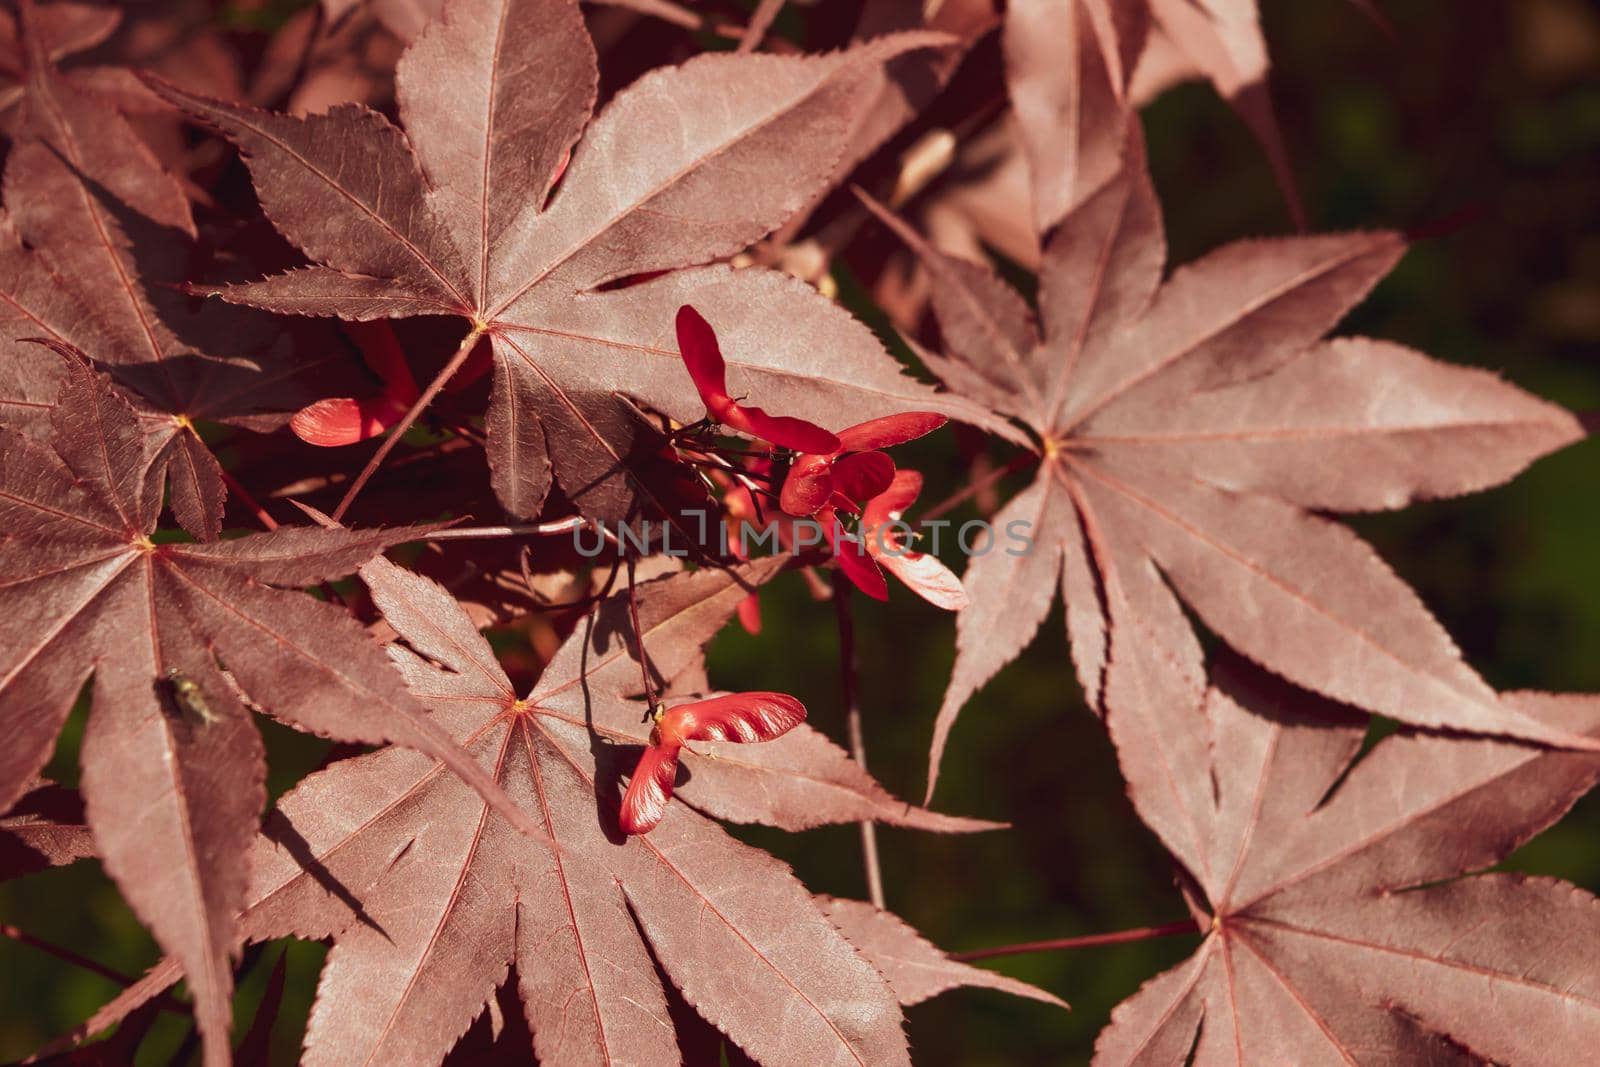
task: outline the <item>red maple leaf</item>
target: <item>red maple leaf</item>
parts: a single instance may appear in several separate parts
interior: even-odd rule
[[[807,286],[766,270],[677,269],[731,255],[784,221],[817,194],[851,134],[854,102],[883,77],[882,64],[900,53],[946,43],[939,35],[900,35],[830,56],[708,55],[647,75],[616,96],[586,130],[598,78],[593,47],[573,0],[499,0],[447,9],[407,50],[397,77],[405,134],[374,112],[352,105],[302,119],[256,111],[157,86],[167,97],[221,130],[241,148],[268,216],[315,264],[257,283],[219,288],[223,298],[283,312],[361,319],[450,314],[469,323],[469,337],[421,402],[459,367],[479,335],[491,338],[495,361],[487,440],[495,490],[509,511],[537,514],[554,477],[587,514],[622,517],[639,490],[627,470],[641,424],[613,393],[631,392],[683,422],[698,400],[663,338],[679,306],[691,302],[717,324],[725,344],[742,355],[731,388],[758,394],[801,419],[864,419],[893,408],[927,407],[984,417],[959,399],[943,400],[905,376],[866,329]],[[570,148],[573,162],[553,196],[552,175]]]
[[[10,808],[41,770],[84,683],[93,674],[92,706],[81,750],[87,819],[107,871],[164,948],[182,960],[196,987],[197,1018],[214,1056],[227,1045],[234,913],[243,902],[247,879],[244,857],[264,802],[264,752],[250,712],[262,711],[309,732],[356,742],[401,741],[442,759],[483,789],[518,826],[542,833],[417,707],[377,647],[344,611],[293,590],[348,573],[390,544],[424,534],[428,528],[356,531],[297,528],[202,544],[155,537],[167,454],[152,445],[131,406],[99,376],[73,360],[62,393],[49,408],[52,431],[45,443],[6,430],[0,437],[0,586],[9,590],[10,609],[0,620],[0,723],[8,739],[0,749],[0,812]]]
[[[1183,863],[1201,944],[1190,959],[1152,980],[1118,1008],[1096,1044],[1096,1064],[1414,1062],[1559,1064],[1600,1040],[1600,997],[1592,962],[1600,948],[1600,901],[1568,883],[1507,873],[1463,874],[1488,868],[1557,819],[1600,778],[1600,757],[1499,740],[1449,738],[1405,728],[1358,757],[1367,729],[1366,717],[1294,690],[1243,664],[1224,669],[1193,719],[1205,723],[1208,756],[1172,778],[1153,765],[1155,754],[1121,749],[1135,805]],[[1518,693],[1506,700],[1559,732],[1600,736],[1600,705],[1594,698]]]
[[[1027,983],[952,959],[921,936],[900,917],[864,902],[819,896],[818,904],[856,949],[877,967],[889,982],[902,1006],[912,1006],[959,987],[988,988],[1065,1008],[1065,1002]]]
[[[1498,700],[1406,586],[1354,534],[1314,512],[1387,508],[1491,486],[1582,434],[1575,419],[1482,371],[1451,367],[1391,343],[1357,338],[1319,343],[1319,338],[1388,270],[1404,249],[1399,236],[1381,232],[1240,242],[1219,250],[1161,282],[1163,248],[1159,212],[1133,131],[1126,168],[1048,236],[1040,284],[1041,333],[1023,299],[986,267],[943,255],[879,209],[929,267],[946,353],[925,358],[950,385],[1025,423],[1039,469],[1034,482],[993,517],[993,528],[1029,530],[1030,551],[976,555],[962,580],[971,603],[958,619],[958,656],[937,723],[930,765],[930,791],[950,728],[965,701],[1030,641],[1062,583],[1074,662],[1090,703],[1105,706],[1115,742],[1163,751],[1188,732],[1170,724],[1204,687],[1200,648],[1178,598],[1232,647],[1303,686],[1407,722],[1588,746]]]
[[[678,1053],[661,986],[663,974],[714,1025],[760,1060],[864,1065],[908,1062],[896,999],[877,971],[859,957],[783,863],[728,836],[700,812],[794,829],[864,818],[931,830],[970,831],[993,825],[934,814],[895,800],[825,737],[801,723],[762,745],[706,741],[706,752],[684,756],[691,774],[650,834],[624,835],[617,826],[620,780],[654,726],[635,694],[641,681],[627,593],[612,597],[563,645],[525,696],[519,696],[470,620],[439,585],[379,559],[361,572],[403,642],[391,651],[419,699],[545,826],[562,851],[530,848],[472,794],[417,755],[395,748],[343,761],[309,777],[281,800],[251,858],[251,884],[238,927],[245,938],[334,937],[307,1037],[307,1064],[382,1061],[397,1055],[441,1057],[470,1024],[512,965],[540,1062],[676,1061]],[[782,561],[766,560],[735,572],[705,570],[640,584],[636,604],[651,669],[665,680],[698,671],[704,642],[723,626],[748,588],[777,572]],[[170,961],[88,1024],[105,1026],[182,975]]]
[[[151,283],[180,281],[192,252],[182,238],[194,230],[183,191],[133,132],[126,118],[95,93],[55,68],[50,41],[67,26],[81,25],[73,40],[111,30],[103,10],[63,4],[40,8],[22,7],[22,122],[5,164],[7,214],[0,217],[0,340],[0,408],[12,428],[48,432],[49,409],[64,380],[61,360],[24,342],[40,337],[88,353],[132,402],[170,477],[171,507],[181,526],[204,541],[217,537],[227,494],[222,471],[196,425],[206,419],[254,429],[273,429],[308,398],[295,378],[330,361],[328,354],[292,354],[282,328],[267,315],[191,311],[177,291]]]

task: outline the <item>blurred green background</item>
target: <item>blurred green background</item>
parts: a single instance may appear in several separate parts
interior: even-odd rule
[[[1454,1],[1382,0],[1395,29],[1390,39],[1344,0],[1262,0],[1275,97],[1314,228],[1419,227],[1460,216],[1454,233],[1422,242],[1342,329],[1401,341],[1441,358],[1487,368],[1578,411],[1600,411],[1600,10],[1588,0]],[[1032,647],[966,708],[946,758],[937,807],[1012,823],[1011,831],[955,839],[880,829],[889,906],[950,951],[1164,923],[1186,915],[1161,848],[1131,813],[1102,730],[1083,707],[1067,659],[1059,604]],[[1595,493],[1596,445],[1587,442],[1541,462],[1507,488],[1353,522],[1438,614],[1475,666],[1498,687],[1600,692],[1600,494]],[[916,1062],[965,1066],[1085,1062],[1112,1006],[1195,945],[1190,935],[1113,947],[1012,957],[991,964],[1072,1001],[1071,1014],[991,992],[958,991],[907,1013]],[[1240,236],[1287,231],[1286,213],[1257,144],[1207,85],[1172,90],[1144,115],[1175,264]],[[953,621],[899,589],[887,606],[855,598],[867,745],[871,769],[897,795],[921,796],[930,726],[952,662]],[[787,689],[804,699],[817,726],[843,739],[832,612],[792,577],[764,597],[765,634],[753,639],[731,628],[712,649],[712,680],[721,687]],[[156,949],[94,863],[0,885],[0,919],[132,975],[157,959]],[[13,941],[0,938],[0,1060],[15,1059],[83,1018],[117,990],[114,984]],[[736,833],[790,861],[813,891],[864,897],[857,830],[850,825],[795,835],[742,828]],[[1592,799],[1510,862],[1600,892],[1600,802]],[[289,985],[273,1061],[292,1062],[323,949],[302,943],[289,950]],[[267,724],[274,790],[284,788],[321,758],[320,745]],[[960,468],[949,436],[910,448],[904,462],[929,473],[925,505],[954,488]],[[185,1026],[169,1017],[146,1043],[139,1062],[166,1063],[188,1046]],[[244,1023],[281,948],[272,946],[249,973],[239,1000]],[[51,773],[74,782],[75,720]]]

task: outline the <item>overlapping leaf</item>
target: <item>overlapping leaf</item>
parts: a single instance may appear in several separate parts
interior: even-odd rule
[[[993,518],[997,528],[1031,530],[1031,552],[991,552],[973,559],[963,580],[972,605],[959,616],[958,657],[936,728],[930,780],[960,706],[1031,640],[1061,581],[1074,660],[1090,702],[1105,705],[1119,746],[1152,746],[1180,768],[1204,756],[1201,731],[1178,720],[1204,687],[1199,646],[1177,598],[1237,650],[1307,688],[1411,723],[1564,742],[1575,740],[1503,703],[1468,666],[1417,597],[1354,534],[1314,512],[1387,508],[1491,486],[1582,434],[1575,419],[1482,371],[1450,367],[1394,344],[1358,338],[1318,343],[1404,251],[1398,236],[1381,232],[1238,242],[1162,279],[1162,223],[1134,136],[1125,168],[1049,236],[1041,274],[1038,329],[1025,302],[985,266],[940,255],[890,218],[929,266],[946,353],[928,362],[951,386],[1026,424],[1037,440],[1038,475]]]
[[[903,920],[868,903],[820,896],[818,904],[857,950],[876,966],[893,988],[902,1005],[912,1006],[959,987],[987,988],[1065,1008],[1065,1002],[1027,983],[952,959],[921,936]]]
[[[1383,740],[1351,767],[1365,735],[1366,717],[1294,690],[1245,666],[1224,673],[1204,701],[1213,743],[1198,806],[1157,785],[1158,771],[1132,775],[1134,803],[1181,857],[1193,882],[1204,941],[1188,961],[1152,980],[1119,1007],[1096,1045],[1097,1064],[1338,1064],[1384,1062],[1563,1064],[1600,1040],[1600,988],[1592,964],[1600,945],[1600,901],[1567,883],[1506,873],[1458,877],[1491,866],[1558,818],[1600,778],[1600,757],[1496,740],[1440,737],[1407,730]],[[1566,733],[1600,735],[1600,700],[1511,693],[1506,699],[1525,715]],[[1198,848],[1171,827],[1192,823]],[[1124,750],[1124,761],[1150,759]]]
[[[612,395],[626,390],[673,416],[691,416],[697,399],[671,341],[674,312],[691,302],[713,322],[729,353],[732,386],[802,418],[848,423],[896,409],[936,407],[981,418],[959,400],[942,400],[904,375],[865,328],[806,286],[773,272],[706,267],[615,288],[611,283],[728,257],[783,222],[819,192],[852,134],[858,98],[882,76],[882,62],[912,49],[939,45],[938,35],[904,35],[825,57],[709,56],[648,74],[618,95],[586,131],[597,78],[593,48],[573,0],[500,0],[449,5],[406,52],[397,79],[404,134],[375,113],[350,105],[305,120],[264,113],[163,88],[165,94],[233,139],[250,165],[263,206],[274,222],[316,265],[247,285],[225,287],[222,297],[277,311],[361,319],[431,314],[458,315],[492,340],[496,368],[488,415],[490,459],[497,493],[512,512],[536,514],[554,478],[589,514],[625,513],[635,492],[624,471],[641,425]],[[550,195],[569,150],[572,164]]]
[[[1305,215],[1267,83],[1269,60],[1256,0],[1020,0],[1009,5],[1005,36],[1008,77],[1020,135],[1032,169],[1035,221],[1040,231],[1048,231],[1117,171],[1122,151],[1122,130],[1135,108],[1175,83],[1203,77],[1229,102],[1262,144],[1295,222],[1304,229]],[[1378,16],[1365,0],[1355,0],[1369,15]]]
[[[674,1062],[677,1052],[654,961],[707,1019],[764,1062],[904,1063],[898,1011],[881,978],[851,950],[782,863],[731,839],[695,810],[794,827],[865,818],[937,830],[982,830],[987,824],[941,816],[895,801],[840,751],[806,726],[763,746],[709,745],[683,758],[689,773],[661,824],[647,835],[623,837],[614,822],[623,782],[650,730],[646,707],[626,696],[641,685],[625,600],[614,599],[566,643],[527,696],[517,697],[485,641],[448,594],[427,579],[377,560],[362,572],[405,645],[393,650],[414,692],[547,828],[559,853],[521,840],[470,792],[415,753],[392,749],[340,763],[312,776],[283,799],[252,859],[253,880],[240,929],[249,938],[337,935],[307,1039],[306,1062],[438,1061],[467,1028],[512,965],[543,1063]],[[639,610],[651,667],[666,678],[690,668],[748,590],[782,564],[770,560],[733,575],[709,570],[642,585]]]
[[[203,418],[268,429],[309,399],[291,380],[332,353],[295,358],[269,317],[244,313],[191,312],[174,291],[153,289],[151,281],[181,281],[187,268],[184,232],[194,233],[186,197],[120,113],[54,66],[52,41],[72,28],[109,32],[104,10],[66,4],[38,9],[23,5],[23,129],[6,162],[5,192],[9,215],[0,220],[0,407],[12,428],[41,427],[62,382],[61,360],[26,343],[39,337],[78,348],[106,368],[134,402],[147,433],[171,474],[172,510],[184,528],[204,540],[217,536],[227,493],[219,464],[195,431],[195,421]],[[81,25],[60,16],[75,13],[80,19],[99,14]]]
[[[1128,90],[1150,26],[1149,0],[1019,0],[1009,5],[1003,33],[1008,85],[1020,141],[1027,157],[1032,181],[1034,221],[1038,231],[1046,232],[1121,168],[1126,126],[1132,108]]]
[[[419,532],[292,529],[210,544],[153,541],[165,464],[128,403],[92,371],[77,365],[49,413],[53,429],[47,443],[9,431],[0,436],[0,582],[9,607],[0,622],[0,812],[10,807],[38,776],[85,681],[94,676],[92,708],[82,744],[82,790],[99,855],[130,903],[166,949],[182,960],[197,992],[197,1016],[213,1063],[226,1052],[234,915],[243,902],[248,876],[244,861],[264,799],[262,744],[248,712],[259,709],[314,733],[360,742],[401,741],[434,753],[470,776],[525,828],[533,829],[482,772],[420,713],[378,648],[343,610],[288,590],[348,573],[391,542]]]
[[[1197,77],[1206,79],[1235,110],[1262,145],[1294,221],[1304,230],[1305,214],[1267,82],[1269,63],[1267,46],[1261,30],[1257,0],[1146,0],[1154,27],[1131,93],[1137,101],[1177,81]]]
[[[0,820],[0,882],[51,867],[68,864],[95,854],[94,843],[84,817],[82,798],[75,791],[39,778]]]
[[[0,11],[0,80],[9,84],[1,97],[7,105],[20,105],[20,125],[31,135],[43,139],[80,170],[106,186],[112,195],[154,222],[193,234],[195,229],[188,199],[176,177],[166,172],[123,115],[107,105],[87,70],[60,71],[55,64],[104,42],[117,29],[123,14],[113,7],[77,2],[38,3],[34,0],[21,0],[17,15]]]

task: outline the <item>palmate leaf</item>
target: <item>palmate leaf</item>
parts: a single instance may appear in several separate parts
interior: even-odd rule
[[[1148,5],[1153,26],[1147,44],[1143,74],[1130,89],[1135,99],[1142,99],[1179,80],[1196,77],[1206,79],[1233,108],[1261,144],[1296,226],[1306,229],[1305,213],[1267,82],[1269,70],[1268,48],[1261,29],[1257,0],[1141,0]],[[1354,0],[1360,6],[1367,0]]]
[[[1117,171],[1122,151],[1122,130],[1135,108],[1184,79],[1203,78],[1231,105],[1261,143],[1296,225],[1305,229],[1305,214],[1268,87],[1269,59],[1256,0],[1019,0],[1009,5],[1005,31],[1007,73],[1019,131],[1032,170],[1035,222],[1041,233],[1051,229]],[[1351,1],[1382,26],[1385,21],[1369,0]]]
[[[4,817],[0,817],[0,882],[51,867],[64,865],[95,855],[93,837],[85,821],[82,798],[77,792],[43,779],[33,782]]]
[[[1065,1008],[1065,1002],[1027,983],[947,957],[901,918],[868,903],[820,896],[818,904],[856,949],[883,974],[903,1006],[912,1006],[959,987],[987,988]]]
[[[913,49],[940,46],[942,35],[907,33],[826,56],[709,55],[650,73],[617,95],[584,132],[595,97],[595,52],[573,0],[497,0],[450,4],[405,53],[397,79],[404,134],[376,113],[350,105],[304,119],[265,113],[157,86],[167,97],[220,130],[241,148],[268,216],[316,265],[251,284],[220,288],[222,298],[282,312],[360,319],[422,315],[458,315],[492,340],[496,373],[487,419],[495,491],[511,512],[536,514],[554,478],[588,515],[625,514],[635,493],[624,468],[641,426],[612,393],[632,392],[673,417],[696,418],[698,400],[671,340],[675,310],[690,302],[713,323],[730,355],[730,387],[798,417],[845,424],[894,410],[932,408],[983,420],[984,412],[956,398],[941,397],[904,375],[865,327],[805,285],[772,271],[703,267],[615,288],[607,283],[712,261],[736,253],[808,204],[829,180],[887,60]],[[573,156],[553,195],[548,195],[568,150]]]
[[[249,712],[259,709],[301,729],[353,742],[405,742],[442,759],[475,782],[523,829],[543,835],[419,709],[378,647],[345,611],[291,590],[350,572],[391,543],[427,532],[425,528],[362,531],[290,529],[209,544],[153,541],[165,466],[130,405],[94,372],[76,363],[52,408],[49,443],[7,431],[0,438],[0,581],[8,606],[0,624],[0,813],[35,782],[80,691],[92,674],[92,706],[82,744],[82,791],[98,854],[134,910],[192,977],[209,1063],[226,1058],[234,916],[243,903],[248,877],[245,859],[265,797],[262,746]]]
[[[1149,0],[1017,0],[1009,5],[1003,33],[1008,88],[1032,181],[1034,226],[1041,232],[1047,231],[1119,170],[1132,103],[1127,95],[1137,62],[1144,49],[1151,16]]]
[[[183,528],[205,541],[217,537],[227,496],[221,468],[194,428],[196,420],[224,421],[258,429],[271,427],[312,398],[297,387],[294,377],[332,358],[327,351],[299,358],[269,316],[211,308],[193,314],[177,294],[152,287],[152,282],[182,280],[193,226],[186,197],[117,111],[54,66],[52,40],[76,25],[71,13],[108,33],[104,9],[22,5],[22,129],[6,160],[5,193],[9,213],[0,223],[0,416],[10,428],[47,430],[49,407],[64,381],[62,361],[26,342],[40,338],[76,347],[109,371],[133,404],[170,477],[172,510]]]
[[[123,114],[104,104],[87,70],[58,70],[56,64],[105,42],[122,23],[122,12],[113,7],[79,2],[39,3],[35,0],[22,0],[0,15],[0,81],[16,83],[4,102],[19,106],[21,126],[30,134],[44,139],[82,171],[106,185],[112,196],[156,223],[194,235],[195,227],[187,195],[178,179],[166,171]]]
[[[690,775],[660,825],[647,835],[623,839],[615,830],[622,771],[632,767],[650,728],[645,706],[625,697],[641,685],[623,598],[616,598],[562,648],[527,696],[518,700],[469,622],[432,583],[379,563],[363,572],[387,618],[404,640],[438,667],[401,655],[413,690],[447,717],[451,729],[497,768],[509,791],[525,791],[565,851],[558,861],[524,848],[512,854],[492,824],[480,846],[456,849],[447,865],[435,849],[486,817],[482,805],[425,793],[415,801],[437,812],[423,820],[385,804],[395,817],[367,821],[380,836],[408,835],[419,863],[441,866],[439,883],[499,885],[499,891],[465,899],[419,887],[414,873],[382,882],[362,904],[395,943],[358,924],[339,937],[322,989],[331,1011],[313,1017],[307,1048],[336,1060],[385,1054],[337,991],[405,978],[406,994],[360,1011],[437,1021],[421,1039],[442,1051],[474,1016],[508,962],[514,962],[540,1062],[673,1061],[676,1051],[646,944],[690,1003],[755,1057],[768,1062],[868,1063],[904,1061],[898,1016],[875,974],[856,958],[781,864],[728,838],[685,803],[740,818],[803,826],[865,817],[943,830],[982,828],[898,804],[807,726],[762,745],[706,744],[683,756]],[[669,678],[694,665],[704,642],[724,624],[749,588],[726,573],[704,572],[659,580],[640,588],[640,617],[652,669]],[[469,980],[441,981],[452,964],[433,947],[442,941],[482,944],[488,954]],[[329,771],[313,783],[317,789],[338,790],[332,775],[374,772],[354,765]],[[284,813],[315,810],[317,799],[304,787]],[[385,916],[404,915],[417,936],[399,936]],[[770,560],[751,572],[757,580],[776,569]],[[317,855],[331,842],[307,833]]]
[[[561,852],[528,845],[472,795],[415,754],[393,749],[345,761],[312,775],[282,799],[252,857],[253,880],[238,928],[247,938],[335,937],[308,1032],[306,1063],[438,1062],[478,1015],[512,964],[540,1063],[677,1062],[678,1051],[654,960],[703,1016],[764,1063],[906,1063],[898,1009],[881,976],[859,958],[782,863],[729,837],[696,810],[793,828],[868,818],[914,828],[968,832],[993,825],[934,814],[895,800],[830,742],[805,725],[763,745],[697,744],[683,759],[688,772],[660,825],[646,835],[624,837],[615,824],[624,778],[650,735],[647,708],[628,696],[641,686],[625,595],[608,601],[558,652],[527,696],[518,697],[487,644],[451,596],[430,581],[379,559],[361,572],[403,643],[392,650],[416,694],[546,827]],[[723,626],[750,588],[782,567],[770,559],[735,572],[701,571],[641,584],[638,610],[652,669],[665,679],[696,671],[704,642]],[[93,1023],[108,1023],[179,976],[171,965]]]
[[[1028,553],[991,552],[973,559],[963,579],[971,605],[958,618],[958,657],[939,715],[930,763],[930,788],[951,726],[964,703],[1031,640],[1062,582],[1074,661],[1090,703],[1104,707],[1119,748],[1151,746],[1179,768],[1203,757],[1203,730],[1184,716],[1204,688],[1200,648],[1178,600],[1238,651],[1303,686],[1410,723],[1589,746],[1503,702],[1470,668],[1416,596],[1352,533],[1315,512],[1388,508],[1491,486],[1582,435],[1574,417],[1478,370],[1450,367],[1391,343],[1365,339],[1318,341],[1394,263],[1404,249],[1399,236],[1382,232],[1238,242],[1161,279],[1163,248],[1160,216],[1134,131],[1125,168],[1049,236],[1040,279],[1040,331],[1027,304],[987,267],[942,255],[885,214],[929,266],[946,354],[929,356],[930,366],[952,386],[1029,426],[1040,462],[1034,483],[993,517],[998,530],[1020,521],[1035,543]]]
[[[1118,1008],[1096,1044],[1096,1064],[1169,1064],[1191,1056],[1197,1067],[1252,1063],[1339,1064],[1379,1062],[1562,1064],[1600,1039],[1600,989],[1592,964],[1600,945],[1600,901],[1566,882],[1504,873],[1457,877],[1490,866],[1559,818],[1600,776],[1600,757],[1499,740],[1448,738],[1402,729],[1356,760],[1367,726],[1365,717],[1287,686],[1238,662],[1220,672],[1203,708],[1213,741],[1199,805],[1180,799],[1196,791],[1132,786],[1135,807],[1175,850],[1186,842],[1169,828],[1192,822],[1203,845],[1184,860],[1203,942],[1191,959],[1154,979]],[[1523,713],[1566,733],[1600,735],[1600,701],[1589,697],[1507,694]],[[1155,782],[1155,772],[1129,778]]]

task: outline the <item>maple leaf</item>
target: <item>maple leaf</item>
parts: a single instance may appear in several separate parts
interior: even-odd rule
[[[1440,1062],[1560,1064],[1600,1040],[1600,993],[1591,963],[1600,947],[1600,900],[1564,882],[1509,873],[1461,874],[1489,867],[1556,820],[1600,777],[1600,757],[1505,741],[1452,738],[1403,729],[1357,759],[1367,727],[1366,717],[1298,691],[1241,664],[1225,667],[1203,703],[1211,750],[1200,780],[1129,790],[1142,816],[1184,852],[1202,944],[1188,961],[1152,980],[1118,1008],[1096,1044],[1096,1064]],[[1505,698],[1527,715],[1566,733],[1600,735],[1600,700],[1516,692]],[[1197,852],[1167,829],[1186,821],[1196,825]],[[1124,763],[1148,758],[1124,749]]]
[[[716,324],[729,351],[734,393],[754,393],[803,419],[862,419],[894,408],[938,406],[957,415],[983,415],[908,378],[861,324],[803,284],[771,271],[684,267],[731,255],[780,224],[818,194],[851,132],[856,94],[882,76],[882,62],[908,50],[941,44],[940,35],[901,35],[828,56],[709,55],[647,74],[615,97],[584,133],[598,77],[593,46],[573,0],[499,0],[449,6],[410,47],[399,65],[398,94],[405,134],[374,112],[352,105],[303,119],[254,111],[157,85],[162,94],[227,135],[242,150],[267,215],[315,264],[251,284],[219,288],[222,298],[282,312],[360,319],[440,314],[464,318],[473,331],[445,372],[452,372],[480,334],[491,338],[496,366],[487,420],[494,489],[510,512],[536,514],[554,479],[589,514],[620,518],[637,492],[624,470],[642,426],[612,394],[621,388],[676,418],[690,420],[699,400],[670,341],[675,309],[691,302]],[[552,197],[552,174],[570,149],[572,163]],[[654,280],[608,288],[609,283],[661,272]]]
[[[1068,1005],[1058,998],[1027,983],[950,958],[899,917],[865,902],[818,896],[817,903],[853,946],[883,974],[903,1006],[912,1006],[959,987],[988,988],[1067,1009]]]
[[[1003,34],[1007,74],[1020,137],[1032,171],[1035,220],[1039,232],[1048,231],[1120,169],[1124,129],[1134,109],[1172,85],[1191,78],[1205,78],[1235,110],[1261,144],[1297,228],[1306,229],[1305,213],[1266,81],[1269,70],[1267,46],[1261,31],[1257,0],[1017,0],[1009,5]],[[1367,0],[1351,0],[1383,27],[1386,22]]]
[[[470,778],[523,828],[542,833],[417,709],[378,647],[343,610],[289,590],[348,573],[391,543],[414,537],[428,528],[362,531],[290,529],[209,544],[154,540],[161,500],[162,454],[153,450],[131,406],[93,371],[75,362],[52,409],[49,445],[8,430],[0,434],[0,582],[10,597],[0,633],[0,813],[34,781],[84,683],[92,675],[92,707],[82,742],[82,788],[89,822],[106,869],[164,948],[182,960],[195,985],[198,1019],[212,1063],[226,1052],[234,915],[243,902],[248,875],[243,861],[265,800],[262,744],[249,713],[258,709],[315,734],[360,742],[400,741],[430,752]]]
[[[715,759],[685,755],[691,776],[649,835],[626,837],[615,828],[621,777],[650,735],[644,705],[623,697],[640,685],[625,596],[613,599],[560,649],[527,696],[518,698],[483,638],[447,593],[426,579],[377,559],[362,571],[377,602],[406,645],[392,649],[414,691],[519,800],[543,820],[562,852],[527,846],[470,794],[413,753],[395,748],[338,763],[309,777],[282,799],[251,859],[252,883],[238,929],[247,938],[336,936],[307,1036],[306,1063],[352,1062],[404,1051],[408,1058],[438,1059],[470,1025],[513,961],[540,1062],[673,1062],[678,1058],[653,957],[700,1012],[759,1059],[816,1063],[905,1063],[897,1007],[880,977],[854,954],[783,864],[730,838],[690,807],[794,828],[864,818],[929,829],[970,831],[991,825],[927,813],[894,800],[832,744],[804,725],[762,745],[707,744]],[[638,606],[650,662],[665,678],[690,669],[753,582],[774,574],[782,562],[764,561],[734,575],[707,570],[640,585]],[[140,991],[145,998],[179,976],[168,963]]]
[[[179,230],[193,233],[186,200],[119,113],[56,69],[46,53],[49,25],[28,29],[49,11],[24,4],[21,24],[26,57],[23,136],[11,149],[4,174],[9,215],[0,219],[0,408],[12,428],[48,430],[48,408],[63,384],[62,362],[24,342],[42,338],[86,352],[127,392],[171,476],[171,507],[181,526],[204,541],[219,533],[226,493],[222,469],[196,430],[196,420],[215,420],[255,429],[271,429],[307,400],[292,379],[332,357],[295,357],[281,328],[268,315],[187,310],[176,293],[151,291],[144,282],[150,276],[181,278],[188,253]]]
[[[77,792],[44,779],[36,779],[0,821],[0,882],[55,866],[65,865],[95,855],[93,839],[84,819],[82,799]]]
[[[1041,233],[1049,230],[1120,169],[1132,103],[1127,94],[1149,30],[1151,0],[1016,0],[1008,4],[1002,37],[1009,94],[1032,183],[1034,224]]]
[[[1261,31],[1257,0],[1147,0],[1152,24],[1140,70],[1136,72],[1130,94],[1135,101],[1146,99],[1171,83],[1196,76],[1205,78],[1231,106],[1261,144],[1295,226],[1304,231],[1308,222],[1267,83],[1269,61],[1266,43]]]
[[[978,45],[1000,21],[993,0],[947,0],[936,5],[905,4],[899,0],[863,0],[850,41],[865,42],[897,32],[927,30],[949,35],[952,43],[937,49],[924,49],[895,57],[885,65],[885,77],[868,93],[863,93],[855,128],[836,166],[833,184],[864,165],[871,167],[878,150],[927,111],[951,80],[971,49]],[[854,223],[828,234],[811,226],[810,211],[827,210],[821,201],[792,219],[772,238],[780,247],[803,229],[812,229],[816,238],[815,246],[826,254],[836,253],[857,227]],[[928,176],[897,154],[890,165],[898,168],[897,188],[909,194]],[[935,144],[949,133],[934,133]]]
[[[1470,668],[1412,591],[1348,530],[1313,512],[1397,508],[1412,500],[1470,492],[1505,481],[1534,459],[1582,436],[1574,417],[1480,371],[1441,364],[1394,343],[1359,338],[1317,342],[1400,257],[1402,239],[1384,232],[1245,241],[1221,248],[1162,282],[1162,226],[1136,131],[1130,132],[1127,168],[1054,231],[1045,246],[1040,282],[1041,333],[1023,299],[985,266],[940,254],[888,213],[879,213],[926,262],[947,354],[925,356],[946,383],[1027,424],[1039,473],[992,521],[999,530],[1023,523],[1034,543],[1027,552],[975,556],[962,579],[971,605],[958,617],[958,656],[936,726],[929,784],[961,705],[1031,640],[1061,584],[1074,663],[1090,704],[1106,707],[1117,744],[1168,747],[1187,732],[1170,730],[1166,718],[1193,704],[1204,685],[1199,645],[1173,591],[1220,637],[1251,658],[1306,688],[1410,723],[1571,743],[1575,740],[1505,704]]]
[[[0,11],[0,79],[15,83],[0,93],[0,106],[21,105],[21,126],[44,139],[83,171],[106,186],[113,196],[153,221],[194,235],[194,224],[187,196],[178,180],[165,170],[125,117],[116,109],[102,105],[98,85],[86,70],[57,70],[56,62],[105,42],[118,27],[123,14],[115,8],[68,2],[39,5],[33,0],[20,0],[18,16]]]

